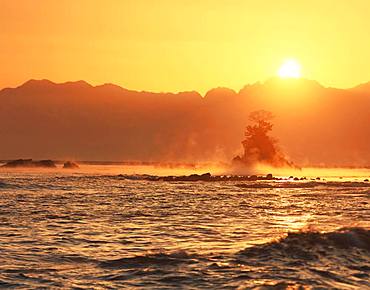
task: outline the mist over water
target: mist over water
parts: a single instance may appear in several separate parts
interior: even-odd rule
[[[367,166],[370,159],[368,147],[370,140],[368,116],[370,105],[368,95],[369,87],[363,90],[340,90],[325,88],[315,81],[303,79],[286,79],[272,78],[264,82],[246,86],[238,92],[225,88],[210,89],[203,97],[195,91],[176,93],[156,93],[133,91],[114,85],[93,86],[83,81],[60,83],[44,80],[31,80],[15,88],[4,89],[0,91],[0,105],[1,159],[13,159],[21,157],[39,159],[114,160],[138,160],[184,162],[206,162],[210,160],[225,161],[243,153],[240,143],[243,139],[243,133],[250,122],[249,117],[254,111],[263,109],[272,113],[276,117],[273,121],[274,127],[271,136],[279,139],[279,148],[273,148],[270,141],[259,134],[259,138],[248,139],[255,142],[245,144],[248,149],[255,149],[257,143],[263,151],[248,150],[248,154],[262,161],[274,155],[274,163],[282,166],[285,155],[297,164],[325,164],[333,166]],[[281,149],[284,155],[276,154],[276,149]]]
[[[160,163],[152,165],[121,165],[105,163],[99,165],[80,163],[78,169],[63,169],[59,163],[56,168],[2,168],[0,162],[0,174],[16,174],[37,175],[42,174],[99,175],[116,175],[120,174],[137,175],[170,176],[169,175],[177,176],[195,174],[201,174],[209,172],[213,175],[253,175],[265,175],[270,173],[277,177],[290,177],[288,176],[313,178],[320,177],[329,180],[355,180],[362,181],[370,176],[370,169],[362,167],[357,168],[335,167],[304,167],[300,168],[288,167],[276,167],[266,164],[260,163],[256,163],[252,165],[235,166],[234,164],[222,163],[196,163],[192,164],[186,163],[182,164]]]
[[[0,259],[0,282],[3,287],[40,288],[58,287],[87,289],[96,288],[119,288],[126,287],[171,289],[181,286],[188,288],[249,288],[276,285],[283,288],[293,285],[347,289],[355,288],[364,289],[369,287],[369,234],[370,222],[369,211],[370,183],[364,181],[370,174],[366,169],[352,170],[304,169],[296,176],[327,174],[326,180],[233,182],[168,182],[125,179],[117,174],[188,174],[187,169],[179,169],[126,166],[96,166],[82,165],[79,170],[63,170],[59,168],[52,170],[0,170],[0,241],[2,245]],[[198,168],[200,174],[207,168]]]

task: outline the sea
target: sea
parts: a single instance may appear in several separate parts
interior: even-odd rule
[[[349,169],[328,173],[317,171],[321,176],[312,175],[301,181],[282,175],[280,180],[236,181],[180,181],[172,182],[147,180],[142,174],[180,174],[172,169],[161,170],[153,167],[85,165],[78,169],[23,170],[0,169],[0,288],[18,289],[370,289],[370,196],[369,169]]]

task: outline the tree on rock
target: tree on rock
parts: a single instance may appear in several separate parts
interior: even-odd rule
[[[245,138],[242,142],[244,153],[241,157],[239,155],[233,159],[236,162],[251,165],[257,163],[263,163],[275,166],[293,166],[289,161],[288,162],[277,146],[277,140],[269,135],[273,127],[271,121],[274,117],[271,112],[260,110],[251,113],[249,117],[251,124],[246,127]]]

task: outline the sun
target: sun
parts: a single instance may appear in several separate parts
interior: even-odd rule
[[[281,66],[278,71],[278,76],[282,78],[300,78],[301,76],[301,67],[299,63],[295,60],[293,59],[289,59],[285,61],[284,62]]]

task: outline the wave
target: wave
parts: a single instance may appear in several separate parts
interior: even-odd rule
[[[280,239],[272,242],[247,248],[239,252],[239,256],[242,260],[249,259],[257,259],[260,261],[264,261],[267,259],[273,260],[298,259],[301,261],[313,260],[317,260],[324,256],[335,256],[339,257],[354,254],[350,251],[366,254],[369,259],[370,257],[370,230],[362,228],[343,228],[336,231],[323,233],[319,232],[306,232],[288,233],[286,237]]]
[[[266,284],[261,287],[250,287],[254,289],[307,289],[301,285],[307,285],[327,288],[344,289],[355,287],[359,289],[368,289],[370,286],[369,280],[370,264],[370,230],[362,228],[343,228],[336,231],[323,233],[319,232],[306,232],[290,233],[285,237],[278,240],[247,248],[237,253],[233,262],[236,265],[242,265],[245,267],[258,268],[260,272],[259,275],[263,275],[265,280],[274,282]]]
[[[104,268],[138,268],[152,266],[161,266],[168,265],[172,266],[181,264],[186,263],[196,263],[195,258],[197,257],[194,255],[189,255],[186,251],[182,250],[181,251],[177,251],[169,253],[160,252],[156,253],[149,253],[145,255],[141,255],[130,257],[126,257],[118,259],[100,262],[100,266]]]
[[[370,288],[368,281],[370,268],[370,231],[363,228],[343,228],[332,232],[305,232],[289,233],[284,237],[277,240],[250,247],[233,254],[227,253],[220,254],[208,253],[189,253],[183,250],[172,252],[157,252],[111,260],[99,261],[98,266],[108,270],[108,275],[102,278],[109,280],[126,280],[133,276],[138,277],[149,275],[166,285],[178,285],[179,281],[183,283],[194,283],[194,276],[185,274],[192,269],[202,269],[206,272],[220,274],[206,279],[200,274],[197,285],[216,288],[227,285],[231,288],[242,285],[249,289],[310,289],[310,287],[317,287],[322,289],[333,288],[337,289],[348,288]],[[182,275],[174,274],[172,270],[182,268]],[[233,279],[226,278],[226,273],[232,273]]]
[[[249,247],[236,253],[239,262],[270,262],[282,260],[294,261],[292,260],[307,261],[317,260],[322,257],[330,255],[334,255],[338,257],[342,255],[351,254],[352,250],[358,254],[366,254],[370,259],[370,230],[362,228],[343,228],[333,232],[317,232],[311,231],[294,233],[290,232],[283,238],[262,244]],[[194,253],[190,254],[184,250],[180,250],[172,252],[150,252],[146,254],[129,257],[124,257],[119,259],[100,261],[99,266],[106,268],[132,268],[154,266],[173,265],[197,263],[201,260],[207,260],[206,256],[199,255]]]
[[[102,279],[124,281],[133,277],[151,276],[158,281],[167,285],[178,285],[180,279],[184,283],[194,283],[194,276],[186,274],[186,271],[203,268],[205,272],[216,273],[220,275],[204,277],[200,275],[197,281],[198,285],[214,287],[228,285],[232,288],[241,283],[249,289],[307,289],[312,286],[324,288],[365,288],[370,286],[368,282],[370,267],[370,231],[363,228],[344,228],[331,232],[307,232],[289,233],[284,237],[277,240],[250,247],[235,253],[189,253],[184,250],[169,252],[156,252],[110,260],[97,261],[97,266],[108,270]],[[180,276],[172,270],[181,268],[183,272]],[[234,279],[226,278],[225,273],[232,273]]]

